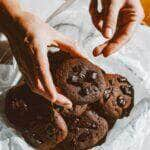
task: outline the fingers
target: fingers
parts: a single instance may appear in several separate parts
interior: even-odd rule
[[[108,44],[105,48],[104,47],[102,54],[103,52],[104,57],[106,57],[112,54],[121,48],[124,44],[128,42],[132,36],[136,28],[138,23],[136,22],[132,22],[128,23],[129,24],[123,26],[120,30]]]
[[[72,104],[71,101],[64,96],[58,93],[57,95],[57,99],[55,103],[56,104],[60,106],[62,106],[68,109],[71,109],[72,108]]]
[[[3,14],[5,11],[5,13],[10,15],[14,17],[15,16],[16,16],[20,15],[21,11],[21,6],[20,8],[19,1],[17,0],[1,0],[0,2],[0,6],[1,8],[0,9],[3,10]]]
[[[35,55],[36,55],[37,72],[38,75],[44,89],[50,101],[55,102],[57,97],[57,92],[54,84],[52,78],[51,74],[49,70],[49,63],[47,55],[47,47],[42,45],[41,44],[38,48],[42,49],[39,51],[38,49],[37,51]]]
[[[103,26],[102,33],[104,37],[109,39],[112,38],[116,30],[117,22],[120,9],[120,5],[118,0],[118,2],[114,1],[112,1],[108,8],[107,7],[106,13],[104,17],[104,22]]]
[[[108,42],[105,42],[105,43],[96,47],[93,51],[93,55],[96,57],[100,55],[105,47],[108,45]]]
[[[51,74],[49,70],[49,64],[48,60],[46,47],[42,47],[40,48],[44,50],[42,50],[37,52],[36,57],[37,57],[38,69],[39,78],[37,86],[38,91],[40,91],[40,94],[51,101],[52,102],[56,104],[64,107],[68,109],[72,108],[72,104],[69,99],[68,99],[64,96],[58,93],[57,94],[56,88],[53,82]]]
[[[103,30],[103,35],[107,38],[109,38],[109,41],[108,41],[103,44],[98,46],[94,49],[93,54],[95,56],[97,56],[103,53],[104,56],[106,57],[110,55],[118,50],[125,44],[129,41],[133,34],[137,26],[141,21],[143,19],[144,13],[141,5],[139,0],[139,4],[132,2],[132,5],[129,1],[130,7],[124,7],[123,9],[122,6],[125,4],[121,2],[123,1],[117,1],[112,0],[110,4],[107,6],[109,6],[107,10],[105,7]],[[104,2],[108,2],[110,1],[106,1]],[[120,8],[122,8],[121,11]]]
[[[46,98],[47,99],[49,99],[49,95],[46,94],[48,93],[46,93],[44,88],[43,87],[42,83],[41,83],[40,79],[37,79],[35,82],[37,83],[34,83],[34,88],[33,85],[32,85],[28,82],[26,82],[30,84],[27,84],[31,87],[32,91]],[[72,108],[72,104],[70,100],[64,96],[60,94],[57,92],[56,95],[56,100],[55,101],[51,101],[51,102],[55,102],[54,103],[67,109],[71,109]]]
[[[67,37],[59,33],[58,34],[56,40],[56,42],[59,48],[63,51],[68,52],[72,55],[76,57],[86,58],[87,57],[83,55],[79,49],[77,45],[77,44]]]
[[[60,88],[56,87],[58,93],[56,102],[54,102],[58,105],[65,107],[67,109],[71,109],[72,107],[72,103],[69,99],[62,95],[62,92]]]
[[[97,7],[98,7],[98,0],[91,0],[90,4],[89,11],[91,15],[95,14],[99,14]]]
[[[98,5],[98,0],[91,0],[90,6],[89,9],[90,14],[92,18],[92,21],[95,27],[100,31],[102,31],[102,27],[103,23],[102,18],[102,13],[99,13],[98,11],[98,7],[97,9]]]

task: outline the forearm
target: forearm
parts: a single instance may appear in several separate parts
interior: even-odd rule
[[[5,26],[12,23],[15,19],[17,17],[21,14],[21,9],[17,0],[0,0],[0,28],[6,28],[3,26]]]

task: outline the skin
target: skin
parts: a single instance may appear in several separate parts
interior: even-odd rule
[[[78,49],[75,43],[69,38],[61,34],[55,30],[47,24],[41,21],[38,17],[31,14],[27,12],[24,12],[21,10],[17,0],[0,0],[0,30],[7,36],[12,49],[13,54],[17,61],[20,70],[23,76],[33,92],[37,93],[43,96],[52,102],[67,108],[72,108],[72,103],[66,97],[59,93],[53,82],[52,76],[49,70],[49,64],[47,55],[48,51],[47,47],[54,46],[58,47],[63,51],[67,51],[72,55],[78,57],[84,57]],[[102,12],[98,12],[97,7],[98,5],[97,0],[91,0],[90,8],[90,12],[92,19],[93,23],[98,30],[102,33],[104,37],[108,38],[107,42],[95,48],[93,53],[95,57],[102,53],[105,57],[115,52],[128,41],[131,37],[137,26],[140,22],[144,16],[143,10],[139,0],[103,0],[103,8]],[[103,25],[101,24],[103,21]]]
[[[49,70],[50,67],[47,55],[48,51],[48,47],[53,46],[60,48],[63,51],[69,52],[72,55],[78,57],[84,57],[79,51],[75,42],[69,38],[64,36],[42,21],[37,17],[28,12],[24,12],[20,9],[19,5],[16,0],[0,0],[0,22],[1,20],[0,28],[2,32],[6,35],[8,39],[14,55],[18,64],[20,70],[23,76],[27,83],[30,87],[32,91],[43,96],[52,102],[67,108],[72,108],[72,104],[69,99],[68,99],[57,91],[55,86],[53,82],[52,76]]]
[[[106,57],[116,52],[117,51],[130,40],[138,25],[140,24],[144,17],[144,13],[140,0],[103,0],[101,1],[102,9],[99,13],[98,8],[98,0],[91,0],[89,11],[91,15],[93,23],[98,30],[102,33],[104,37],[108,39],[105,43],[96,47],[93,52],[94,56],[99,56],[97,55],[103,54],[105,58]]]

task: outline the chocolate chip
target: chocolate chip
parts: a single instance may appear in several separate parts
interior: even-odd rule
[[[79,74],[80,75],[78,75],[81,80],[84,79],[85,79],[86,76],[84,72],[81,71]]]
[[[79,95],[85,96],[89,94],[90,94],[90,90],[87,88],[82,88],[79,93],[81,94]]]
[[[88,130],[87,132],[83,132],[78,138],[78,141],[83,142],[90,138],[91,136],[90,132]]]
[[[92,123],[92,129],[97,129],[97,123]]]
[[[98,124],[96,122],[92,122],[87,124],[87,128],[92,129],[97,129],[98,128]]]
[[[71,82],[73,83],[77,83],[78,81],[78,77],[74,75],[71,77]]]
[[[104,93],[103,97],[105,102],[110,98],[112,92],[113,91],[109,88],[105,90]]]
[[[96,80],[97,79],[97,75],[99,75],[95,72],[94,71],[91,75],[91,79]]]
[[[125,106],[126,102],[123,96],[119,96],[117,99],[117,103],[119,107],[121,107]]]
[[[92,87],[92,91],[96,93],[97,92],[99,91],[97,87],[93,86],[95,87]]]
[[[38,144],[35,138],[35,134],[34,133],[30,135],[30,142],[35,145]]]
[[[105,71],[101,69],[102,73],[105,74],[107,73]]]
[[[42,144],[42,141],[41,141],[37,139],[36,138],[36,143],[41,144]]]
[[[123,85],[121,86],[120,87],[120,88],[123,93],[123,94],[131,96],[133,95],[133,89],[131,85]]]
[[[76,124],[79,123],[79,118],[75,118],[77,119],[73,122]]]
[[[87,74],[88,79],[93,81],[97,79],[98,75],[99,74],[93,71],[88,71]]]
[[[32,144],[37,145],[39,145],[43,143],[40,139],[37,138],[35,133],[32,133],[30,136],[30,140]]]
[[[127,82],[127,79],[125,77],[121,77],[121,76],[116,79],[120,82]]]
[[[71,75],[68,79],[67,81],[69,84],[78,85],[79,78],[77,78],[79,77],[75,75]]]

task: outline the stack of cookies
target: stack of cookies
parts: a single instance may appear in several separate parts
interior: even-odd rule
[[[6,114],[9,120],[13,125],[17,129],[21,132],[26,141],[27,141],[39,149],[54,149],[66,150],[70,149],[79,150],[87,149],[99,144],[103,143],[108,132],[113,126],[117,119],[122,118],[129,115],[134,103],[134,90],[132,86],[125,77],[119,75],[113,74],[106,74],[102,69],[85,59],[81,58],[72,58],[68,53],[58,52],[53,54],[49,54],[49,59],[51,67],[51,70],[55,84],[59,89],[59,91],[71,100],[73,104],[73,108],[70,110],[68,110],[56,105],[53,105],[42,97],[33,93],[28,86],[24,83],[18,86],[11,89],[8,93],[6,99]]]

